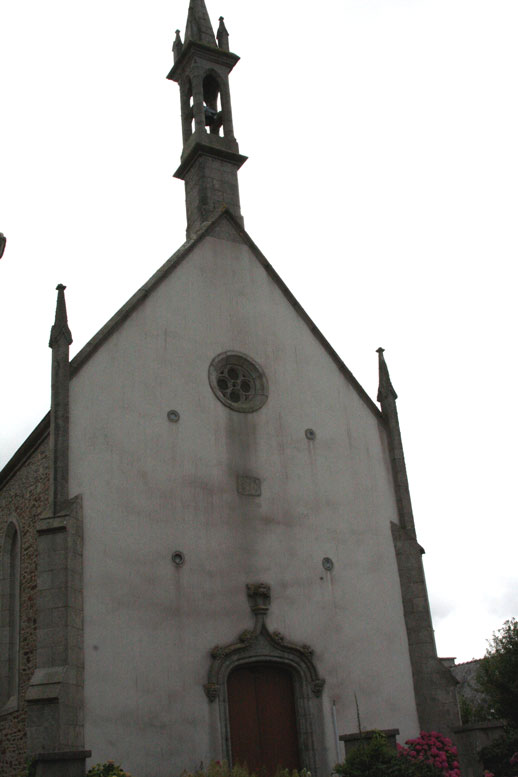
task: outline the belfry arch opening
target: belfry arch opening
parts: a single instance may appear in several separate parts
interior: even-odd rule
[[[224,134],[223,119],[223,114],[221,102],[221,92],[218,80],[211,72],[205,76],[203,83],[203,93],[204,109],[206,132],[217,135]]]
[[[194,133],[195,129],[194,106],[193,91],[191,79],[187,78],[185,82],[182,86],[182,102],[183,124],[184,142]]]

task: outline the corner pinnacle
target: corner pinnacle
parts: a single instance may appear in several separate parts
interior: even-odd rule
[[[219,26],[217,32],[217,42],[220,49],[225,51],[229,51],[229,34],[224,23],[224,18],[222,15],[219,19]]]
[[[175,63],[180,56],[182,52],[183,48],[183,44],[181,38],[179,28],[175,32],[175,38],[172,49],[174,56]]]
[[[377,351],[379,358],[379,385],[377,399],[381,404],[390,397],[397,400],[397,395],[392,385],[387,365],[384,358],[384,348],[380,347]]]
[[[49,348],[55,348],[63,339],[69,346],[72,342],[72,336],[68,324],[65,296],[64,292],[67,287],[59,283],[56,289],[58,291],[54,324],[51,329],[49,344]]]

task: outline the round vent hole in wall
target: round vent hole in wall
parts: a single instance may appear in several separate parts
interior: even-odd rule
[[[185,556],[183,552],[179,551],[174,551],[172,555],[172,561],[175,566],[180,567],[184,565],[185,561]]]

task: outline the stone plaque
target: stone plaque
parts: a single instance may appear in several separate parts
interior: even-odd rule
[[[243,476],[237,476],[237,492],[242,495],[247,496],[261,496],[261,481],[259,477]]]

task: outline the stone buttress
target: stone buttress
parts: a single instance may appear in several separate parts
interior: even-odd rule
[[[409,648],[419,723],[422,730],[430,731],[437,730],[451,735],[455,726],[459,726],[459,716],[455,689],[457,684],[452,675],[438,659],[422,559],[424,551],[417,541],[405,461],[396,403],[397,395],[392,385],[383,353],[384,348],[379,348],[379,380],[378,401],[387,424],[389,448],[399,519],[399,524],[392,523],[391,527],[400,579],[403,605]]]
[[[52,350],[52,379],[50,433],[50,480],[49,509],[37,520],[37,651],[36,668],[26,695],[28,757],[34,761],[36,777],[82,777],[85,772],[85,759],[91,754],[84,749],[84,703],[82,555],[82,513],[80,497],[69,499],[68,484],[69,397],[69,346],[72,340],[68,324],[63,285],[59,285],[55,319],[51,332],[49,345]]]

